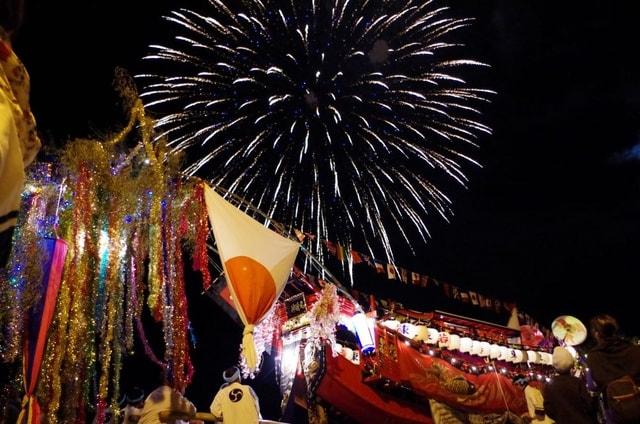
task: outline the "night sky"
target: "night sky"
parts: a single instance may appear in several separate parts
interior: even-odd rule
[[[514,300],[547,326],[556,315],[573,314],[586,321],[597,312],[609,312],[620,318],[623,329],[640,334],[640,322],[637,318],[638,296],[632,294],[639,279],[640,225],[640,73],[637,66],[638,39],[633,2],[589,1],[458,0],[450,2],[455,15],[475,17],[477,22],[466,33],[469,56],[493,65],[473,81],[498,92],[485,116],[495,135],[484,138],[476,156],[484,167],[467,171],[471,181],[467,190],[450,187],[456,213],[450,224],[432,222],[432,238],[427,245],[416,245],[416,256],[400,254],[399,265],[461,285]],[[70,138],[98,134],[125,121],[111,85],[115,65],[124,66],[134,73],[147,71],[149,64],[140,61],[148,45],[167,35],[159,16],[169,10],[192,2],[160,0],[54,1],[30,0],[27,20],[15,44],[32,76],[32,105],[45,143],[58,146]]]

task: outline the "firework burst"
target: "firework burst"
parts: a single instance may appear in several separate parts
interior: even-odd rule
[[[253,203],[278,221],[350,247],[353,237],[364,239],[372,253],[382,246],[389,259],[393,258],[389,232],[401,234],[408,245],[429,235],[427,225],[430,215],[450,216],[450,200],[437,185],[449,179],[465,185],[464,164],[472,160],[478,136],[491,130],[480,122],[477,106],[486,101],[491,91],[469,87],[460,76],[467,68],[484,64],[458,56],[462,46],[453,39],[458,32],[469,25],[470,20],[448,17],[448,9],[429,0],[246,0],[237,2],[210,0],[205,12],[183,9],[171,13],[166,19],[176,26],[177,37],[167,46],[151,46],[153,52],[146,58],[161,62],[155,74],[140,75],[146,85],[143,95],[146,105],[162,115],[157,124],[175,152],[186,150],[189,163],[186,173],[204,177]]]

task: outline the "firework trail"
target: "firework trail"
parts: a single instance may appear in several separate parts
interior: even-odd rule
[[[471,21],[449,17],[448,9],[436,1],[412,0],[255,0],[233,1],[209,0],[204,12],[184,9],[172,12],[166,19],[172,23],[175,37],[167,46],[154,45],[147,58],[155,61],[156,73],[142,75],[145,105],[163,117],[157,122],[161,135],[167,137],[173,151],[187,150],[188,174],[201,176],[250,201],[278,221],[320,236],[349,247],[354,238],[364,240],[372,253],[382,247],[389,260],[393,258],[391,234],[400,234],[408,246],[429,236],[427,224],[433,214],[448,218],[451,201],[439,186],[453,181],[465,185],[464,166],[472,160],[479,136],[491,130],[480,122],[479,107],[493,91],[469,87],[460,75],[470,68],[484,64],[460,57],[465,48],[454,39]]]

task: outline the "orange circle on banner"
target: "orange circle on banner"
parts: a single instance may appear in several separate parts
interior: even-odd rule
[[[246,318],[249,323],[255,323],[267,313],[275,300],[276,294],[276,286],[273,278],[269,270],[259,262],[247,256],[236,256],[226,261],[225,266],[236,297],[236,301],[242,308]]]

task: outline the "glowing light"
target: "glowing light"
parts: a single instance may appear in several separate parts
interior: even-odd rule
[[[371,327],[368,322],[369,320],[364,313],[357,313],[351,319],[357,335],[362,351],[365,355],[371,353],[375,350],[375,346],[374,337]],[[408,345],[409,343],[407,340],[406,342]]]
[[[441,186],[443,178],[465,186],[465,167],[478,165],[472,158],[481,136],[492,131],[480,122],[478,106],[487,102],[493,92],[466,85],[466,72],[484,64],[458,57],[460,50],[454,36],[469,25],[469,20],[450,17],[446,8],[420,0],[292,2],[269,0],[215,0],[204,14],[183,8],[166,17],[177,33],[171,46],[153,45],[147,58],[158,63],[158,72],[139,76],[145,86],[143,97],[147,106],[166,114],[157,124],[175,152],[187,150],[188,167],[185,172],[209,178],[267,212],[274,220],[350,247],[352,238],[359,235],[372,248],[382,247],[388,259],[393,259],[390,232],[398,233],[407,245],[428,239],[432,215],[446,220],[452,214],[451,201]]]

